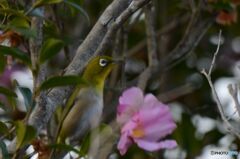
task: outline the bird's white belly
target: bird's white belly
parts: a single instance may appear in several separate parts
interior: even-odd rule
[[[77,139],[81,138],[91,129],[95,128],[99,123],[101,118],[103,107],[103,103],[102,96],[96,93],[95,91],[91,90],[83,90],[79,93],[79,97],[88,101],[87,103],[88,104],[84,106],[83,113],[79,113],[77,110],[73,109],[68,113],[72,113],[71,117],[76,117],[76,119],[69,119],[72,120],[80,120],[78,121],[77,121],[73,133],[70,138],[70,141],[73,141]]]

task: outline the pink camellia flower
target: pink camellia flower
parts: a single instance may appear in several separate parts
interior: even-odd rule
[[[176,127],[176,125],[173,120],[172,116],[169,110],[169,107],[162,103],[152,94],[148,94],[144,96],[142,90],[136,87],[132,87],[123,92],[122,96],[119,98],[119,102],[117,116],[117,121],[121,126],[121,136],[117,146],[119,151],[121,155],[124,155],[129,147],[134,143],[135,143],[141,148],[148,151],[156,151],[161,149],[170,148],[168,149],[174,148],[178,145],[175,140],[160,140],[167,135],[171,134]]]

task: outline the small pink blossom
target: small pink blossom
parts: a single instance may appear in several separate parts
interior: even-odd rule
[[[14,65],[10,68],[6,67],[4,71],[0,74],[0,87],[4,87],[7,88],[12,89],[12,80],[11,78],[13,74],[17,71],[23,70],[24,66],[22,65],[18,65],[16,64]],[[3,103],[5,105],[9,105],[9,103],[5,96],[1,94],[0,95],[0,99],[1,103]]]
[[[176,124],[174,122],[168,106],[162,103],[152,94],[148,94],[144,96],[142,90],[136,87],[132,87],[123,92],[122,96],[119,98],[119,102],[117,116],[117,122],[122,126],[121,131],[121,136],[118,145],[118,149],[121,155],[124,155],[129,147],[134,143],[135,143],[141,148],[148,151],[155,151],[166,148],[174,148],[178,145],[175,140],[161,140],[166,136],[172,133],[172,131],[176,128]]]

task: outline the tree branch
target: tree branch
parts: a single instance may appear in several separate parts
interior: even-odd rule
[[[113,37],[119,28],[121,26],[122,26],[125,21],[135,12],[140,8],[142,7],[150,1],[151,0],[133,0],[126,10],[117,18],[115,22],[112,23],[112,27],[108,31],[102,42],[98,48],[95,54],[100,54],[107,50],[107,49],[111,43]]]
[[[229,122],[224,113],[223,107],[218,96],[215,88],[212,82],[211,77],[212,70],[214,66],[217,54],[218,54],[221,43],[221,31],[220,29],[219,35],[219,39],[217,48],[215,53],[214,54],[212,62],[208,72],[207,74],[206,70],[202,70],[201,72],[206,78],[209,84],[210,85],[214,100],[217,104],[218,109],[220,113],[222,119],[229,129],[229,131],[239,138],[240,140],[240,137],[239,130],[238,130]]]
[[[105,36],[107,36],[106,33],[110,34],[112,27],[115,28],[119,28],[127,18],[129,18],[132,14],[135,11],[141,6],[151,0],[114,0],[107,8],[103,13],[84,41],[79,47],[74,58],[65,70],[64,75],[74,74],[78,74],[82,72],[85,66],[92,56],[94,56],[97,49],[100,44]],[[62,105],[64,100],[68,98],[71,92],[71,87],[65,87],[63,88],[55,88],[50,91],[46,99],[45,110],[35,109],[32,116],[31,115],[30,123],[38,129],[38,131],[42,129],[42,127],[46,125],[47,121],[48,121],[58,105]]]
[[[151,3],[147,5],[145,9],[145,22],[147,35],[148,61],[148,66],[139,77],[138,86],[139,87],[143,90],[145,90],[148,81],[151,76],[152,72],[152,69],[158,64],[157,55],[157,43],[156,24],[156,14],[155,5],[154,7]]]
[[[34,84],[33,91],[33,96],[35,99],[36,103],[35,110],[31,114],[29,119],[28,122],[30,125],[34,125],[32,123],[36,120],[44,120],[43,116],[36,116],[34,112],[36,112],[36,110],[44,112],[47,111],[46,103],[47,95],[46,91],[44,91],[40,92],[39,96],[36,96],[36,90],[40,85],[46,78],[47,74],[47,66],[48,65],[44,64],[39,65],[39,58],[40,50],[42,46],[43,40],[43,21],[44,19],[37,17],[32,17],[31,26],[34,30],[37,30],[37,38],[35,39],[30,39],[29,45],[30,45],[31,58],[33,70],[33,80]],[[44,16],[44,8],[43,8],[40,9],[40,10]],[[35,124],[35,128],[38,129],[38,128]],[[33,0],[32,5],[34,2]]]
[[[168,91],[157,95],[157,98],[164,103],[165,103],[176,100],[176,99],[188,94],[191,93],[197,89],[197,88],[194,84],[190,83],[187,83],[183,85]]]
[[[172,20],[170,20],[172,21],[161,28],[161,29],[156,32],[157,36],[158,37],[159,37],[171,31],[177,27],[184,23],[189,19],[189,15],[187,14],[188,15],[178,16]],[[144,49],[144,46],[145,48],[147,44],[147,40],[145,39],[143,40],[138,43],[133,47],[126,53],[127,57],[133,56],[134,54],[139,52],[140,50]]]
[[[41,83],[45,80],[47,73],[46,75],[47,65],[45,64],[39,65],[39,62],[40,50],[42,46],[43,38],[43,23],[44,19],[42,18],[36,17],[32,17],[31,22],[31,27],[32,29],[37,31],[37,34],[36,38],[30,38],[29,42],[30,50],[31,61],[32,65],[33,83],[33,97],[36,103],[35,109],[38,110],[42,110],[46,111],[46,106],[45,108],[46,102],[46,93],[47,92],[43,91],[37,96],[36,94],[36,90]],[[35,120],[35,116],[33,112],[30,117],[31,109],[27,114],[25,118],[27,123],[31,125],[31,121]],[[14,153],[16,150],[16,142],[17,142],[16,138],[14,138],[8,148],[11,153]],[[38,10],[44,15],[44,11],[45,12],[44,8],[42,8]],[[40,118],[38,119],[44,120],[44,118]],[[34,0],[33,0],[32,4],[36,1]],[[20,154],[15,154],[15,156],[19,155]],[[37,128],[37,127],[38,126],[34,127]]]
[[[214,22],[214,17],[206,18],[201,18],[201,16],[195,16],[191,18],[195,18],[194,22],[190,22],[190,23],[183,37],[174,49],[164,58],[160,60],[157,67],[155,67],[153,74],[153,75],[151,78],[153,79],[163,72],[168,70],[170,69],[178,63],[180,62],[182,57],[184,57],[190,53],[196,48],[200,41],[207,31],[212,25]]]
[[[38,72],[39,70],[41,74],[41,68],[39,68],[39,62],[38,64],[39,58],[40,48],[41,48],[43,40],[43,29],[42,31],[43,25],[43,19],[38,17],[32,17],[31,23],[31,27],[32,29],[37,30],[37,34],[36,38],[30,38],[29,42],[31,58],[33,74],[33,83],[34,81],[33,89],[35,90],[38,85],[44,80],[45,76],[44,74],[40,75],[38,75]],[[40,10],[44,15],[44,9],[42,8]]]
[[[214,22],[214,17],[207,18],[203,18],[201,17],[201,13],[197,12],[192,15],[192,16],[188,26],[185,32],[183,37],[179,43],[177,45],[165,58],[160,61],[160,65],[163,66],[168,67],[172,67],[178,63],[180,59],[186,55],[186,54],[191,53],[193,49],[197,46],[202,38],[210,27]]]
[[[203,18],[200,13],[194,13],[194,15],[192,15],[192,17],[187,29],[186,30],[183,37],[172,51],[168,53],[166,57],[162,58],[158,63],[159,64],[152,69],[152,75],[149,80],[152,80],[159,77],[160,74],[170,69],[174,66],[181,61],[181,59],[192,52],[197,46],[202,38],[210,27],[211,27],[215,20],[214,16],[207,18]],[[135,80],[129,81],[127,85],[133,85],[137,83],[137,80],[141,77],[139,76],[134,79]]]

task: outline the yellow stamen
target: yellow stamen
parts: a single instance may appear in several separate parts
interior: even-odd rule
[[[143,129],[139,128],[135,128],[137,129],[134,129],[132,133],[133,137],[138,138],[140,138],[144,136],[144,132]]]

